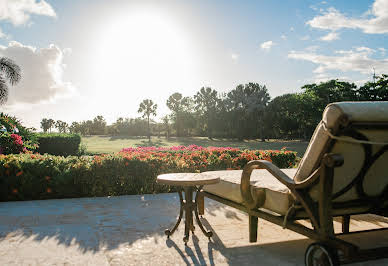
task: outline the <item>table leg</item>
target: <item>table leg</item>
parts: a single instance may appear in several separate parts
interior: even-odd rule
[[[189,239],[190,231],[194,232],[195,228],[194,226],[193,211],[196,218],[197,223],[202,231],[206,236],[210,238],[213,234],[211,231],[206,231],[201,222],[199,218],[198,209],[198,205],[197,203],[199,194],[197,192],[201,190],[202,186],[198,187],[200,188],[189,186],[183,187],[185,199],[183,201],[182,188],[178,192],[180,200],[180,213],[178,219],[176,223],[172,229],[166,229],[165,232],[168,238],[173,234],[179,225],[181,221],[183,216],[183,212],[185,212],[185,229],[183,241],[184,241],[186,246]],[[193,202],[193,195],[194,189],[196,192],[195,200]]]
[[[206,231],[204,227],[203,226],[202,222],[200,220],[198,212],[198,206],[197,202],[199,197],[199,193],[197,193],[201,190],[202,186],[198,188],[195,199],[195,203],[194,210],[196,219],[199,226],[201,230],[205,235],[206,236],[210,239],[211,236],[212,238],[213,233],[210,231]]]
[[[185,187],[184,186],[185,198],[184,206],[185,216],[185,235],[183,239],[186,245],[189,239],[190,230],[194,232],[193,219],[193,213],[192,213],[194,205],[193,200],[193,187],[189,186]]]
[[[166,234],[168,238],[172,235],[179,225],[181,221],[183,215],[184,205],[182,194],[182,192],[179,188],[178,192],[180,200],[180,213],[177,221],[173,229],[167,229],[165,230],[165,234]]]

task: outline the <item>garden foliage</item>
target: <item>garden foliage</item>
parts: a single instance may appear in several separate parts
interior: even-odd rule
[[[39,147],[36,151],[41,154],[47,153],[53,155],[65,156],[74,155],[78,154],[80,148],[81,138],[79,134],[54,133],[40,133],[42,134],[37,134],[37,138],[39,143]]]
[[[0,154],[8,154],[24,152],[29,152],[34,151],[37,147],[37,141],[35,135],[32,130],[23,126],[18,119],[12,116],[7,115],[3,113],[0,113]]]
[[[0,201],[81,197],[109,196],[131,194],[157,193],[172,191],[172,187],[155,183],[157,175],[165,173],[182,172],[200,172],[212,170],[240,169],[250,160],[262,159],[272,161],[281,168],[294,167],[296,160],[296,153],[284,150],[271,151],[249,150],[241,150],[233,148],[217,148],[213,147],[205,148],[193,145],[187,147],[181,146],[169,148],[142,147],[125,149],[121,153],[97,156],[82,156],[78,157],[72,156],[67,157],[35,154],[0,155]]]

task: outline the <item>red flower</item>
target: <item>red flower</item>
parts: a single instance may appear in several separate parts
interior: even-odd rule
[[[14,144],[22,146],[23,144],[23,142],[21,136],[20,136],[17,134],[11,134],[11,138],[14,140]]]
[[[16,173],[16,175],[17,177],[22,175],[23,173],[23,171],[20,171]]]

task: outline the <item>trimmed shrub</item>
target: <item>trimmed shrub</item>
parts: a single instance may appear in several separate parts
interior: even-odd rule
[[[10,154],[24,152],[29,152],[34,151],[37,147],[37,143],[36,136],[31,129],[24,127],[19,120],[15,117],[2,113],[0,113],[0,154]]]
[[[175,150],[168,149],[162,150],[141,150],[141,148],[130,151],[113,154],[97,156],[71,156],[65,157],[59,156],[32,154],[0,155],[0,201],[44,199],[82,197],[109,196],[134,194],[157,193],[174,191],[175,188],[155,183],[157,175],[165,173],[182,172],[200,172],[212,170],[241,169],[249,160],[264,159],[282,163],[279,166],[294,166],[297,153],[283,150],[277,151],[252,151],[227,148],[204,148],[200,147],[196,150],[185,147],[185,149]]]
[[[43,154],[47,153],[53,155],[66,156],[73,155],[77,155],[79,151],[81,140],[80,134],[53,133],[41,133],[37,135],[37,139],[39,144],[39,148],[37,150],[38,153]]]

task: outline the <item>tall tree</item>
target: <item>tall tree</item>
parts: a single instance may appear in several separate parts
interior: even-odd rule
[[[68,124],[66,122],[59,120],[57,122],[56,120],[55,127],[58,129],[59,133],[66,133],[66,132],[68,128]]]
[[[157,106],[153,101],[149,99],[146,99],[142,101],[139,106],[138,113],[143,113],[142,117],[145,118],[147,118],[148,132],[148,136],[149,142],[151,141],[150,130],[150,117],[151,115],[156,116],[156,112]]]
[[[43,118],[41,121],[41,128],[42,128],[44,133],[48,133],[47,132],[50,126],[49,121],[47,118]]]
[[[7,82],[8,82],[12,85],[16,84],[20,81],[21,77],[20,71],[21,73],[20,67],[14,63],[11,59],[5,57],[1,57],[0,60],[0,105],[4,104],[8,99],[8,89]]]
[[[261,85],[257,83],[249,83],[244,85],[240,84],[233,90],[227,94],[226,104],[231,113],[231,122],[235,130],[235,134],[239,139],[243,139],[245,137],[254,137],[259,134],[262,139],[264,136],[262,122],[264,115],[265,109],[270,99],[268,92],[265,85]]]
[[[217,91],[212,89],[209,87],[202,87],[198,93],[194,96],[194,101],[196,105],[196,109],[200,117],[204,123],[205,130],[209,139],[211,139],[215,123],[214,122],[216,116],[217,106],[220,101]]]
[[[93,135],[101,135],[105,134],[106,126],[107,123],[106,122],[103,116],[99,115],[93,119],[92,124],[90,130],[90,134]]]
[[[377,81],[369,82],[366,83],[358,89],[357,94],[358,92],[358,100],[365,101],[387,101],[388,99],[388,75],[384,74],[380,75],[382,76],[373,77],[377,79]]]
[[[166,134],[166,139],[169,139],[170,135],[170,126],[169,122],[170,120],[168,115],[165,115],[162,119]]]
[[[175,124],[177,136],[181,136],[182,134],[181,118],[182,114],[183,106],[183,99],[184,99],[181,93],[175,93],[171,95],[170,96],[167,100],[167,107],[174,113],[172,114],[175,119]]]
[[[54,120],[50,118],[49,120],[48,118],[48,128],[50,133],[51,133],[51,129],[55,126],[55,121]]]

